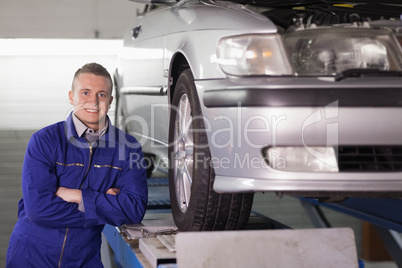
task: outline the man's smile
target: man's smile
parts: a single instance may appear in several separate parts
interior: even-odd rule
[[[87,112],[92,113],[99,113],[99,111],[101,110],[97,109],[84,108]]]

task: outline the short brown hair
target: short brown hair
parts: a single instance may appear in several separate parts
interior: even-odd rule
[[[72,86],[72,90],[74,90],[74,82],[77,77],[81,74],[84,73],[88,73],[103,77],[109,80],[110,84],[110,92],[112,92],[112,86],[113,84],[111,76],[109,72],[101,65],[97,63],[87,63],[76,71],[74,75]]]

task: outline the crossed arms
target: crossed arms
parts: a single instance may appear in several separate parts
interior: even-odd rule
[[[82,194],[81,190],[77,189],[72,189],[64,187],[59,187],[55,195],[63,199],[64,201],[69,202],[80,204],[82,201]],[[116,195],[121,191],[117,188],[109,188],[105,194]]]

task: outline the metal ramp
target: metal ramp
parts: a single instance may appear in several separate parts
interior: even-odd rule
[[[402,200],[396,199],[380,199],[358,198],[350,198],[343,202],[339,203],[319,203],[316,199],[308,198],[299,198],[308,215],[316,228],[330,228],[331,226],[329,222],[326,218],[320,207],[326,207],[337,211],[360,219],[372,223],[375,227],[386,247],[388,252],[398,267],[402,267],[402,241],[400,233],[402,233]]]
[[[257,212],[252,211],[245,231],[206,232],[198,233],[178,233],[172,218],[168,196],[167,183],[167,178],[159,178],[149,180],[150,192],[150,198],[147,213],[142,223],[138,225],[125,225],[117,228],[106,224],[103,233],[114,252],[116,259],[121,263],[122,267],[156,267],[160,268],[185,267],[191,262],[191,267],[221,267],[221,255],[227,258],[232,254],[234,260],[240,256],[258,261],[258,257],[274,259],[284,251],[289,250],[289,244],[304,245],[300,247],[292,248],[296,251],[302,248],[307,249],[303,252],[312,259],[317,257],[307,254],[323,249],[333,251],[329,254],[321,251],[329,263],[325,263],[325,267],[364,267],[364,262],[357,259],[356,248],[349,229],[341,228],[332,228],[320,207],[324,206],[375,224],[378,228],[379,232],[396,263],[401,267],[401,243],[399,233],[402,229],[402,203],[392,204],[386,199],[383,204],[378,200],[373,200],[362,203],[352,199],[347,202],[334,204],[328,203],[319,203],[314,199],[299,198],[304,208],[316,228],[326,228],[324,229],[309,229],[293,230],[289,227]],[[208,258],[208,251],[215,254],[208,266],[196,266]],[[317,266],[311,266],[308,258],[303,261],[310,267],[323,267],[321,263],[317,261]],[[347,252],[338,250],[346,247],[352,250]],[[329,259],[328,256],[335,256],[337,251],[340,255],[333,259]],[[248,251],[242,245],[247,245],[253,249]],[[266,249],[271,245],[275,245],[270,252]],[[195,266],[196,255],[201,258]],[[277,265],[274,267],[289,267],[287,262],[284,266]],[[329,238],[320,243],[320,237]],[[340,265],[336,259],[345,261]],[[373,213],[374,206],[379,209]],[[261,246],[265,251],[258,251]],[[298,236],[300,239],[291,239]],[[213,246],[220,243],[218,247]],[[236,263],[241,263],[238,259]],[[258,263],[250,262],[254,265]]]

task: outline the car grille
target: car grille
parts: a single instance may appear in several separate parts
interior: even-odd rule
[[[358,146],[360,147],[352,146],[339,146],[339,150],[338,160],[339,170],[344,172],[363,171],[376,171],[380,172],[393,171],[402,171],[402,146]]]

